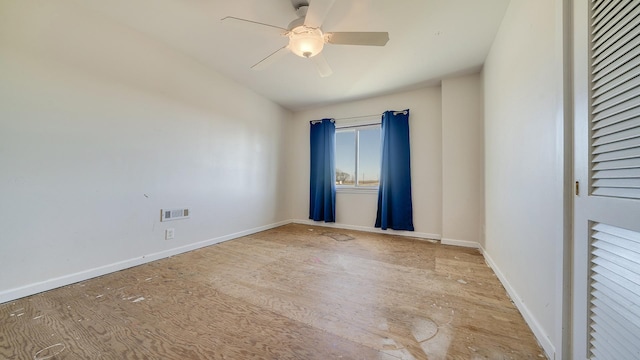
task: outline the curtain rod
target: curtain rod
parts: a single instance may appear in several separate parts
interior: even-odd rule
[[[311,123],[309,124],[313,124],[311,125],[315,124],[320,123],[323,121],[321,120],[313,120],[309,122]],[[335,123],[335,119],[331,118],[329,120],[333,123]]]
[[[379,116],[381,116],[385,113],[381,113],[379,114],[363,115],[357,116],[338,118],[332,118],[331,121],[334,122],[337,120],[348,120],[362,118],[374,117]],[[394,111],[393,114],[396,115],[401,114],[406,115],[408,111],[404,110],[406,111]],[[321,122],[323,120],[313,120],[309,123],[313,124]]]

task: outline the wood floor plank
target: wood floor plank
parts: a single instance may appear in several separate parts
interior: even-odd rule
[[[292,224],[100,277],[0,305],[0,359],[404,359],[538,359],[544,356],[531,331],[478,251],[403,237]]]

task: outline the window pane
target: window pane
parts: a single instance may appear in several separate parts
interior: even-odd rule
[[[359,146],[358,181],[358,186],[379,186],[380,162],[380,128],[368,128],[359,131]]]
[[[336,168],[336,185],[355,185],[356,153],[356,132],[352,130],[350,131],[336,131],[336,138],[335,164]]]

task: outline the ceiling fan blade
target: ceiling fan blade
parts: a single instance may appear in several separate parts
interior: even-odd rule
[[[335,0],[311,0],[310,2],[304,22],[305,26],[313,28],[320,28],[326,16],[332,7]]]
[[[282,57],[289,52],[288,46],[284,46],[269,55],[261,60],[257,63],[252,66],[251,69],[256,70],[262,70],[266,68]]]
[[[333,73],[331,68],[321,52],[318,54],[310,58],[312,60],[316,67],[321,77],[327,77],[331,75]]]
[[[277,26],[268,24],[246,19],[239,18],[231,16],[227,16],[223,18],[222,17],[221,21],[228,23],[253,26],[254,29],[258,29],[262,31],[271,31],[280,35],[286,35],[290,30]]]
[[[331,33],[325,33],[326,42],[332,44],[349,45],[385,46],[389,39],[388,32],[333,32]]]

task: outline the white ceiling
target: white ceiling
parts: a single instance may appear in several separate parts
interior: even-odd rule
[[[220,21],[224,16],[234,16],[285,27],[296,17],[292,3],[300,0],[98,0],[82,3],[183,53],[291,110],[299,110],[336,102],[361,98],[417,87],[436,82],[446,76],[477,71],[483,63],[510,0],[336,0],[322,26],[323,31],[388,31],[390,39],[385,47],[326,45],[322,52],[333,70],[331,77],[321,78],[309,60],[288,54],[265,70],[257,71],[249,69],[252,65],[287,43],[287,38],[278,36],[259,27],[243,26]]]

